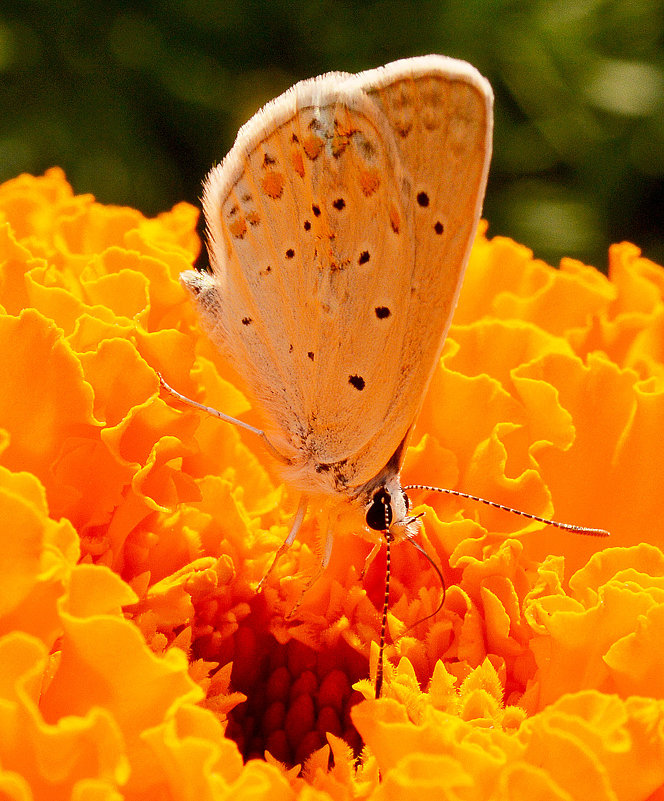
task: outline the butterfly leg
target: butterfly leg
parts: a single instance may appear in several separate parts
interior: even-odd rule
[[[261,591],[265,582],[271,573],[280,557],[289,549],[295,540],[305,516],[308,503],[308,499],[306,495],[302,495],[299,502],[299,505],[288,535],[277,551],[268,569],[260,581],[257,586],[257,592]]]
[[[324,547],[318,567],[307,582],[298,600],[295,605],[286,616],[286,619],[291,619],[299,608],[303,601],[305,593],[313,586],[329,564],[331,556],[334,537],[328,514],[325,523],[325,534]]]
[[[274,448],[268,439],[264,431],[213,408],[200,403],[183,395],[173,388],[166,382],[161,374],[157,373],[162,387],[180,401],[196,409],[203,411],[224,421],[245,429],[261,437],[270,452],[278,461],[288,464],[290,460]]]

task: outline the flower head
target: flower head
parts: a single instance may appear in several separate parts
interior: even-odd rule
[[[646,798],[664,786],[664,650],[659,645],[664,617],[664,527],[659,520],[664,474],[661,441],[664,424],[664,271],[627,243],[612,247],[608,276],[570,259],[554,270],[510,240],[478,234],[453,326],[412,437],[402,480],[458,488],[528,512],[611,530],[610,541],[575,536],[491,509],[421,491],[410,499],[424,515],[422,542],[443,573],[448,594],[438,615],[441,586],[435,570],[407,541],[393,547],[385,699],[374,700],[372,683],[386,562],[379,556],[363,571],[371,544],[347,532],[336,539],[330,566],[288,618],[316,565],[320,518],[307,516],[296,544],[277,563],[261,594],[255,588],[285,536],[297,501],[280,485],[271,457],[253,436],[179,404],[160,392],[158,371],[180,392],[253,424],[259,420],[227,366],[202,333],[177,277],[199,254],[195,209],[183,203],[154,219],[73,194],[60,169],[40,177],[22,176],[0,187],[0,354],[4,372],[0,397],[0,665],[0,788],[10,798],[286,798],[533,797]]]

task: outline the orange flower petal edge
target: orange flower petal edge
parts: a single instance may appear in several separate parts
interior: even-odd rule
[[[613,799],[664,798],[664,566],[661,500],[664,483],[664,271],[627,242],[610,249],[608,277],[570,258],[555,270],[509,239],[478,233],[456,315],[405,460],[403,480],[458,488],[532,513],[611,530],[609,541],[574,536],[491,509],[421,492],[410,498],[425,515],[421,541],[443,572],[448,593],[440,613],[441,582],[430,564],[406,543],[394,549],[384,698],[372,697],[385,560],[379,555],[362,576],[369,546],[360,536],[340,535],[328,570],[305,596],[296,616],[287,618],[316,564],[320,520],[307,518],[297,542],[277,565],[261,595],[254,589],[287,532],[295,502],[280,485],[273,462],[251,436],[161,396],[157,371],[181,392],[255,424],[259,419],[231,372],[201,332],[177,277],[198,255],[197,210],[183,203],[151,220],[132,209],[104,206],[73,192],[59,168],[39,177],[23,175],[0,186],[0,354],[4,370],[0,401],[0,793],[9,798],[240,799],[576,798]]]

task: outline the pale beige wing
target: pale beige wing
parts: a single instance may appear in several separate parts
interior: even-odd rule
[[[213,338],[227,354],[260,405],[275,444],[296,462],[304,489],[319,476],[339,490],[363,485],[385,466],[414,420],[451,316],[481,206],[490,148],[490,88],[471,67],[442,57],[433,56],[400,62],[355,76],[331,74],[300,83],[268,105],[244,126],[227,158],[208,176],[204,196],[214,276],[184,279],[198,293],[199,307]]]
[[[435,55],[403,60],[359,75],[355,78],[388,121],[408,184],[404,189],[406,214],[404,234],[414,242],[414,255],[408,271],[407,286],[397,306],[408,322],[398,351],[390,354],[391,366],[384,430],[395,432],[392,441],[382,443],[380,435],[369,443],[359,456],[368,465],[382,462],[414,423],[441,351],[453,314],[481,212],[491,156],[493,123],[493,94],[489,83],[471,66],[464,62]]]

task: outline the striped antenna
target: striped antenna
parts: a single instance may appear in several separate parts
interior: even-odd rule
[[[376,699],[380,697],[383,683],[383,667],[384,653],[386,638],[386,630],[389,605],[390,580],[391,558],[391,535],[386,531],[386,565],[385,588],[381,625],[379,644],[379,651],[376,675],[375,695]]]
[[[384,528],[382,532],[386,542],[386,565],[385,586],[379,643],[379,651],[376,675],[375,698],[379,698],[381,694],[384,673],[383,668],[387,621],[389,606],[390,581],[391,569],[391,546],[392,536],[389,531],[391,518],[391,513],[389,505],[385,502],[384,509]]]
[[[404,486],[404,490],[418,489],[428,491],[446,494],[461,498],[483,503],[483,504],[552,526],[567,531],[583,535],[599,537],[607,537],[611,535],[607,530],[599,528],[592,528],[575,524],[566,523],[542,517],[529,513],[470,494],[455,490],[450,489],[418,484]]]

